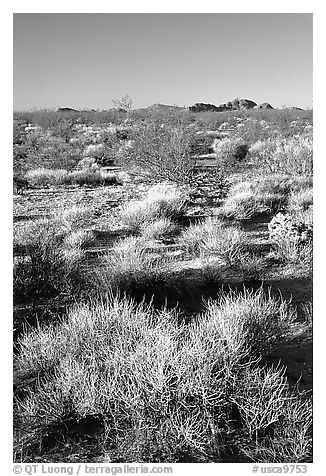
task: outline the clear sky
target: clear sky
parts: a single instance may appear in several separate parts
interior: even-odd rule
[[[14,110],[67,106],[77,108],[94,108],[107,109],[113,107],[112,100],[128,94],[132,97],[134,108],[146,107],[154,103],[175,104],[181,106],[188,106],[196,102],[209,102],[217,105],[239,97],[251,99],[258,103],[267,101],[277,108],[283,105],[303,107],[312,107],[312,14],[250,14],[224,14],[220,13],[202,14],[100,14],[14,13]]]

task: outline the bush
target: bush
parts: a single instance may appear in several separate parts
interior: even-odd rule
[[[134,129],[131,135],[132,147],[122,150],[119,155],[121,164],[125,167],[132,167],[137,169],[138,173],[155,180],[167,180],[182,183],[188,182],[193,168],[193,163],[191,157],[191,145],[192,141],[191,134],[181,126],[171,124],[167,121],[163,122],[149,122]]]
[[[257,183],[253,182],[242,182],[231,187],[229,191],[229,194],[224,203],[220,211],[221,214],[238,219],[249,219],[256,215],[266,213],[271,213],[276,211],[284,205],[286,198],[281,192],[274,193],[262,192],[257,189]]]
[[[84,170],[80,170],[72,172],[71,172],[67,178],[67,179],[66,183],[69,184],[82,186],[83,185],[87,185],[96,186],[102,184],[102,178],[100,172],[95,170],[88,170],[82,169]]]
[[[85,207],[75,205],[68,209],[64,209],[58,213],[58,219],[62,224],[67,231],[66,232],[75,231],[90,225],[93,215],[92,209]]]
[[[80,250],[76,249],[72,252],[68,252],[58,245],[57,241],[40,234],[38,243],[28,246],[27,251],[27,257],[19,258],[14,261],[14,268],[13,273],[14,283],[13,288],[15,304],[30,302],[35,303],[43,298],[51,298],[63,292],[77,292],[78,284],[82,282],[82,277],[79,272],[79,265],[84,257]]]
[[[273,348],[285,333],[294,316],[286,303],[259,293],[247,293],[242,297],[222,295],[220,303],[209,302],[205,313],[188,326],[181,323],[176,311],[154,310],[152,306],[137,305],[126,299],[113,298],[91,305],[77,305],[60,324],[34,329],[19,340],[15,367],[19,376],[19,386],[29,390],[17,399],[15,411],[17,430],[16,450],[22,461],[43,457],[47,452],[54,458],[55,451],[71,455],[73,445],[78,443],[78,421],[85,435],[85,425],[93,424],[88,449],[94,454],[105,453],[111,462],[119,461],[128,462],[215,462],[234,461],[267,461],[272,448],[278,448],[274,457],[280,459],[287,454],[287,463],[298,457],[300,461],[308,461],[310,457],[310,430],[311,408],[300,403],[300,397],[291,395],[282,372],[277,369],[259,369],[255,361],[260,354]]]
[[[72,209],[61,214],[56,220],[40,220],[27,224],[24,229],[14,235],[14,245],[25,247],[25,255],[15,259],[13,272],[14,284],[14,303],[30,302],[35,303],[41,299],[53,297],[63,292],[74,294],[80,291],[86,278],[80,270],[80,266],[84,260],[85,256],[83,249],[86,242],[90,237],[90,232],[76,231],[81,224],[80,219],[84,216],[81,209]]]
[[[307,211],[313,204],[313,190],[308,188],[309,189],[305,189],[297,191],[292,191],[289,197],[288,202],[288,208],[289,210],[294,212],[299,211]]]
[[[166,218],[176,218],[180,216],[184,210],[186,202],[187,196],[185,192],[173,185],[166,183],[161,183],[150,188],[145,199],[129,203],[122,209],[121,218],[124,224],[133,232],[139,232],[143,226],[152,222],[157,219]]]
[[[83,186],[81,185],[98,186],[105,186],[116,185],[120,184],[120,180],[118,180],[117,176],[113,174],[90,168],[88,169],[78,170],[70,173],[67,177],[67,183],[69,184]]]
[[[256,368],[246,371],[234,385],[237,391],[234,395],[233,400],[239,412],[244,431],[250,438],[240,438],[239,444],[240,452],[247,462],[264,463],[299,463],[312,461],[312,403],[311,399],[298,396],[289,391],[283,369],[263,369]]]
[[[67,179],[68,173],[66,170],[54,170],[46,169],[42,168],[42,169],[31,170],[27,172],[26,177],[31,186],[36,187],[44,187],[50,185],[60,185],[65,183]]]
[[[294,320],[296,315],[287,302],[283,300],[276,300],[269,295],[265,296],[262,288],[255,292],[245,290],[243,294],[232,293],[226,294],[220,294],[218,302],[210,299],[207,303],[204,319],[200,319],[199,330],[197,322],[194,332],[199,340],[206,339],[215,339],[219,335],[220,345],[224,348],[223,352],[227,358],[239,363],[251,356],[263,355],[271,351],[288,332]]]
[[[274,246],[274,252],[279,260],[285,264],[296,264],[301,265],[308,269],[311,269],[312,263],[312,252],[313,254],[312,243],[313,233],[312,228],[312,224],[308,224],[298,220],[298,217],[292,216],[288,214],[277,214],[268,225],[270,237]]]
[[[63,245],[67,250],[80,249],[84,249],[88,246],[93,245],[95,240],[93,231],[88,230],[76,229],[73,231],[64,238]]]
[[[191,225],[181,233],[180,240],[181,244],[186,247],[189,252],[200,257],[211,257],[216,258],[224,265],[232,265],[236,263],[243,249],[245,242],[245,234],[237,228],[231,227],[227,227],[220,221],[209,217],[201,223],[195,225]]]
[[[250,154],[256,159],[260,166],[269,172],[276,173],[286,173],[292,175],[311,176],[313,171],[313,139],[311,133],[306,133],[287,138],[280,136],[275,139],[269,139],[265,141],[254,144],[250,149]]]
[[[108,186],[121,184],[121,181],[116,174],[100,171],[98,167],[89,167],[80,169],[68,173],[66,170],[61,170],[39,169],[29,171],[26,175],[28,182],[32,187],[45,187],[51,185],[75,185]]]
[[[141,235],[147,239],[159,239],[173,235],[176,232],[177,228],[176,224],[171,221],[171,219],[165,217],[149,222],[145,222],[141,227]]]
[[[105,257],[101,267],[97,274],[97,279],[100,292],[106,293],[111,289],[127,293],[140,298],[144,295],[151,297],[158,288],[167,284],[172,277],[168,261],[160,257],[151,255],[146,249],[146,243],[143,238],[134,237],[130,237],[119,241],[114,245],[112,249]]]
[[[294,178],[284,175],[272,175],[265,178],[258,178],[252,181],[239,182],[231,187],[228,195],[220,211],[221,214],[239,219],[249,219],[256,215],[266,213],[274,213],[287,206],[289,195],[292,190],[305,185],[305,183],[300,177],[299,182]]]
[[[247,144],[242,140],[238,138],[233,137],[229,138],[227,137],[222,139],[215,139],[213,146],[214,151],[216,155],[218,161],[225,166],[231,166],[237,163],[242,161],[247,155],[249,148]]]

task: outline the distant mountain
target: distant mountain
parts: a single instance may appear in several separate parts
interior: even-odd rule
[[[195,103],[194,105],[189,107],[189,110],[193,112],[210,112],[208,111],[215,112],[219,112],[219,108],[216,106],[212,104],[202,103]]]
[[[194,105],[189,107],[189,110],[195,112],[203,112],[208,111],[219,112],[237,110],[250,109],[258,105],[254,101],[246,99],[241,99],[237,98],[232,101],[222,104],[218,106],[211,104],[199,103],[195,103]]]
[[[253,101],[248,99],[241,98],[237,98],[232,101],[225,103],[221,104],[217,106],[213,104],[200,103],[196,103],[192,106],[189,107],[189,110],[193,112],[207,112],[205,111],[219,112],[239,110],[250,109],[254,108],[267,109],[274,109],[269,103],[265,102],[259,105]]]
[[[68,107],[62,107],[58,108],[56,112],[79,112],[78,110]]]
[[[272,105],[267,102],[265,102],[260,104],[256,106],[255,107],[255,108],[260,109],[274,109]]]
[[[169,105],[157,103],[154,104],[146,108],[149,111],[165,111],[173,109],[177,109],[180,110],[185,108],[182,107],[173,105]]]
[[[217,107],[221,110],[229,110],[227,111],[234,110],[251,109],[257,105],[258,104],[251,100],[237,98],[232,101],[227,102],[229,103],[222,104]]]

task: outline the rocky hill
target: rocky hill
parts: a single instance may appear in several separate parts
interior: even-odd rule
[[[217,106],[213,104],[200,103],[196,103],[192,106],[189,107],[189,110],[193,112],[208,112],[206,111],[219,112],[239,110],[258,108],[263,109],[274,109],[269,103],[265,102],[259,105],[253,101],[248,99],[241,98],[237,98],[232,101],[225,103],[221,104]]]

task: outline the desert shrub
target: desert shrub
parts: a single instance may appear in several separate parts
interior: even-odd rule
[[[75,205],[69,208],[65,209],[58,212],[57,218],[62,224],[65,228],[67,232],[71,231],[75,231],[82,228],[86,227],[90,224],[92,219],[93,213],[92,209],[82,206]]]
[[[313,322],[313,303],[310,301],[307,302],[301,305],[302,310],[304,315],[305,321],[308,326],[311,327]]]
[[[231,187],[228,195],[220,211],[221,214],[238,219],[247,219],[251,218],[255,215],[263,213],[269,213],[274,212],[283,207],[286,200],[286,195],[281,192],[276,192],[260,191],[258,183],[254,181],[252,182],[241,182]]]
[[[99,170],[94,167],[90,167],[88,168],[84,168],[80,170],[76,170],[69,173],[66,177],[65,183],[68,184],[83,186],[81,185],[98,186],[103,186],[116,185],[120,183],[115,174],[106,173]]]
[[[85,256],[80,249],[67,250],[61,247],[56,239],[40,232],[38,238],[38,242],[27,246],[26,253],[26,257],[17,258],[14,262],[13,277],[13,282],[14,304],[30,302],[35,303],[41,299],[53,297],[63,292],[76,292],[83,280],[79,267]]]
[[[59,169],[55,170],[46,169],[42,168],[44,169],[39,169],[31,170],[26,173],[26,177],[30,185],[36,187],[42,187],[50,185],[59,185],[65,183],[68,174],[66,170]]]
[[[261,463],[265,462],[274,463],[299,463],[312,461],[312,400],[304,396],[300,397],[289,391],[283,369],[265,369],[253,368],[244,372],[240,379],[234,382],[234,386],[237,390],[232,399],[239,412],[244,431],[250,438],[240,438],[238,443],[241,455],[249,462]]]
[[[142,236],[148,239],[158,239],[170,236],[175,233],[177,229],[177,225],[171,221],[172,220],[168,218],[164,217],[158,219],[151,222],[145,222],[141,227],[140,231]]]
[[[151,121],[134,129],[130,137],[133,142],[132,146],[119,154],[121,164],[125,167],[134,167],[139,173],[156,180],[166,180],[183,183],[188,182],[193,166],[191,158],[191,145],[192,141],[191,134],[185,130],[182,126],[175,125],[168,122],[161,122]]]
[[[92,157],[85,157],[79,161],[77,165],[77,170],[87,170],[91,169],[92,172],[97,171],[99,170],[99,166],[97,162],[96,158]]]
[[[84,170],[80,170],[71,172],[67,178],[67,183],[69,184],[82,186],[83,185],[87,185],[96,186],[102,184],[102,178],[100,173],[98,170],[82,169]]]
[[[263,279],[267,268],[267,264],[264,256],[259,256],[252,252],[242,252],[239,256],[236,263],[237,270],[238,270],[243,281],[252,282],[259,281]]]
[[[15,421],[17,425],[16,451],[24,461],[55,451],[70,451],[71,445],[78,436],[74,431],[80,421],[84,423],[95,417],[96,426],[91,439],[93,451],[105,453],[111,461],[180,462],[217,462],[230,461],[230,454],[237,461],[268,461],[269,450],[276,448],[275,458],[287,455],[286,463],[298,457],[305,462],[309,457],[311,411],[308,405],[301,405],[299,396],[291,395],[283,374],[279,369],[260,369],[254,361],[260,353],[271,349],[284,334],[293,317],[292,312],[286,303],[275,300],[259,291],[241,297],[222,295],[220,303],[209,302],[205,313],[188,326],[181,324],[176,311],[158,310],[143,304],[137,305],[126,299],[113,298],[89,305],[76,305],[64,320],[56,325],[41,326],[25,334],[19,341],[15,365],[20,384],[29,390],[17,398],[15,408]],[[295,454],[290,453],[291,448],[296,449]]]
[[[100,292],[107,293],[110,289],[125,292],[133,296],[138,297],[146,295],[150,298],[161,285],[161,292],[165,285],[167,285],[172,278],[172,273],[168,261],[159,256],[153,255],[146,250],[146,241],[141,237],[128,237],[116,243],[104,258],[101,267],[97,272],[97,282]]]
[[[21,193],[27,189],[28,189],[30,184],[29,183],[27,179],[22,175],[17,173],[18,172],[14,172],[13,177],[13,189],[14,193],[20,194]]]
[[[246,156],[248,152],[249,148],[245,142],[239,138],[231,137],[231,138],[227,137],[222,139],[217,139],[214,141],[213,148],[216,155],[218,161],[222,164],[231,166],[237,163],[242,161]]]
[[[123,208],[121,214],[121,218],[124,224],[133,232],[139,232],[142,227],[156,219],[165,218],[177,218],[183,213],[186,202],[187,195],[183,190],[173,185],[166,183],[161,183],[150,188],[146,196],[143,200],[132,202]]]
[[[103,156],[103,148],[104,150],[103,144],[89,144],[86,148],[84,152],[84,155],[89,158],[101,159]]]
[[[67,232],[66,227],[61,221],[56,218],[54,219],[50,219],[46,218],[33,221],[28,221],[21,226],[14,228],[13,238],[14,246],[32,246],[36,245],[40,241],[44,240],[47,242],[52,240],[56,242],[60,242]]]
[[[82,149],[78,147],[74,144],[66,141],[63,137],[56,136],[53,131],[47,130],[37,127],[29,127],[26,131],[26,139],[24,143],[24,147],[26,156],[26,168],[30,170],[42,168],[51,169],[59,169],[70,170],[74,169],[81,158],[82,154]]]
[[[309,189],[305,189],[296,191],[292,191],[289,197],[288,202],[288,209],[291,211],[306,211],[312,206],[313,202],[313,192],[312,188],[307,188]]]
[[[298,264],[310,269],[312,265],[312,238],[313,234],[312,225],[304,223],[298,220],[298,215],[297,217],[286,214],[277,214],[268,225],[270,237],[274,246],[274,252],[279,260],[285,264]]]
[[[201,223],[190,226],[181,233],[180,238],[180,243],[187,248],[189,252],[195,255],[203,257],[211,257],[218,258],[221,263],[229,265],[233,264],[238,260],[245,243],[245,234],[238,228],[225,226],[222,222],[216,219],[210,217]]]
[[[246,142],[250,146],[258,142],[266,140],[275,137],[280,134],[281,131],[279,125],[273,121],[267,121],[268,117],[259,119],[254,117],[249,117],[243,121],[237,126],[236,137],[239,137],[241,140]]]
[[[259,166],[272,173],[286,173],[292,175],[312,175],[313,167],[313,141],[312,134],[308,133],[296,135],[292,137],[285,138],[280,136],[275,139],[269,139],[252,145],[250,149],[250,153],[258,162]]]
[[[204,316],[194,324],[194,331],[199,341],[207,339],[212,340],[219,338],[219,345],[224,347],[223,355],[226,360],[231,358],[238,363],[252,356],[262,355],[267,353],[275,347],[280,339],[286,335],[296,315],[294,311],[286,301],[273,299],[270,295],[265,295],[261,287],[257,292],[245,290],[243,294],[231,293],[227,294],[221,293],[218,300],[211,300],[207,302]]]
[[[64,248],[68,250],[77,249],[83,249],[90,245],[94,243],[95,239],[94,237],[94,233],[90,230],[75,229],[72,226],[72,232],[65,236],[63,243]]]
[[[63,292],[77,293],[81,290],[86,279],[86,272],[84,278],[80,266],[85,259],[84,247],[91,238],[91,232],[78,230],[86,216],[87,210],[73,208],[63,212],[53,219],[44,219],[29,223],[22,228],[14,231],[14,246],[23,246],[25,251],[24,255],[15,259],[13,273],[14,303],[29,302],[35,303],[41,299],[55,296]]]
[[[266,177],[260,177],[250,181],[239,182],[230,187],[228,195],[220,211],[222,215],[230,216],[235,218],[242,219],[251,218],[255,215],[263,213],[276,213],[277,211],[286,209],[291,201],[291,196],[299,193],[309,195],[309,188],[311,181],[309,178],[301,177],[295,177],[283,174],[273,174]]]

